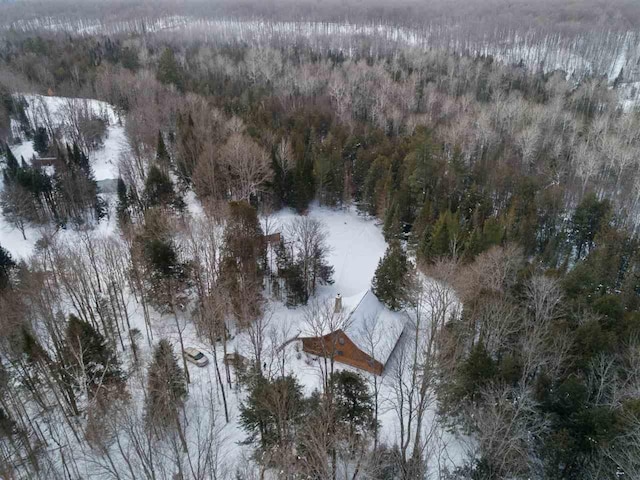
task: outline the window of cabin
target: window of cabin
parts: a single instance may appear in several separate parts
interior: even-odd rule
[[[340,338],[339,336],[338,343],[343,346],[345,345],[345,341],[344,337],[341,336]]]

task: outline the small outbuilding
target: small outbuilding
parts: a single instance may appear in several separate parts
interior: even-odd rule
[[[358,296],[344,299],[339,295],[337,296],[333,315],[344,315],[344,309],[349,312],[344,319],[338,322],[342,327],[321,336],[305,336],[301,333],[302,348],[304,352],[323,357],[332,357],[335,361],[382,376],[386,365],[402,336],[408,319],[406,314],[402,312],[394,312],[385,307],[370,289]]]

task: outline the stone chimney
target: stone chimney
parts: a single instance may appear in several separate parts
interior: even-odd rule
[[[334,313],[340,313],[342,310],[342,297],[340,293],[338,293],[335,298],[335,304]]]

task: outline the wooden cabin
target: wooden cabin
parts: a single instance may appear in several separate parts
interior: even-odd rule
[[[31,161],[31,165],[35,167],[39,167],[41,168],[55,166],[55,165],[58,160],[56,157],[41,157],[39,158],[33,158]]]
[[[280,242],[282,237],[280,232],[276,232],[271,234],[263,236],[263,241],[266,247],[267,246],[277,246]]]
[[[344,322],[344,327],[320,336],[307,336],[301,335],[302,349],[306,353],[322,357],[331,357],[336,361],[378,375],[382,375],[386,365],[401,339],[407,320],[406,314],[399,312],[393,312],[386,308],[371,291],[367,290],[364,294],[353,299],[343,299],[338,295],[333,315],[342,314],[343,305],[354,305]],[[375,340],[373,348],[370,344],[372,336]]]
[[[308,337],[302,339],[303,350],[307,353],[323,357],[330,357],[332,351],[334,360],[347,365],[378,375],[382,375],[385,366],[360,349],[349,337],[344,331],[341,329],[321,337]]]

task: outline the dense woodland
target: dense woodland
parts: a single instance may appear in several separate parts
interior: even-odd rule
[[[238,387],[247,392],[239,413],[255,464],[281,478],[417,479],[434,475],[427,462],[432,438],[422,422],[431,401],[451,429],[469,435],[477,443],[477,453],[455,471],[437,472],[444,479],[520,478],[589,479],[640,478],[640,242],[640,116],[620,108],[614,83],[599,75],[567,79],[566,71],[547,72],[439,50],[406,49],[372,53],[365,40],[351,54],[301,44],[260,46],[147,36],[115,37],[11,32],[0,39],[0,135],[3,157],[2,214],[16,228],[38,227],[44,234],[29,262],[18,262],[0,248],[0,476],[8,478],[79,478],[75,459],[58,455],[54,447],[73,438],[106,478],[263,478],[249,471],[215,472],[215,425],[199,425],[197,452],[186,440],[199,421],[186,422],[181,413],[189,395],[188,370],[180,352],[155,332],[150,318],[155,311],[181,335],[187,320],[212,344],[214,355],[225,356],[229,322],[252,338],[251,362],[237,379],[214,362],[225,403],[219,421],[228,423],[227,396]],[[303,215],[313,202],[335,208],[351,207],[380,221],[389,247],[373,278],[373,290],[391,309],[411,311],[417,340],[388,374],[396,386],[402,435],[396,445],[378,443],[377,385],[362,375],[331,368],[323,372],[323,390],[306,397],[296,376],[264,372],[269,298],[309,310],[316,319],[326,314],[313,300],[316,286],[333,281],[323,226]],[[45,111],[21,97],[29,92],[105,100],[116,107],[132,150],[120,161],[117,194],[118,235],[98,240],[89,232],[109,212],[94,180],[87,154],[104,139],[105,119],[77,105],[69,114],[71,130],[54,129]],[[273,247],[264,243],[270,213],[288,206],[302,215]],[[40,155],[54,158],[54,175],[11,153],[18,139],[32,139]],[[130,327],[128,312],[131,297],[144,309],[146,332]],[[32,415],[54,410],[59,424],[46,433],[35,428]],[[187,220],[187,202],[193,193],[206,213],[201,220]],[[77,230],[81,242],[67,244],[56,241],[55,229]],[[132,408],[132,383],[144,385],[143,408]],[[144,341],[154,346],[148,366],[136,357]]]

